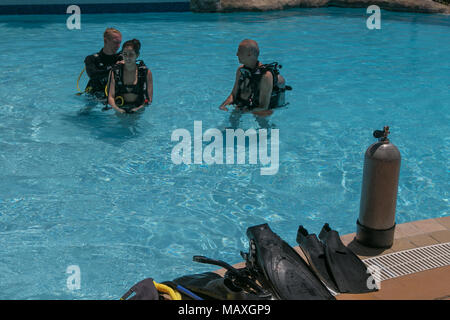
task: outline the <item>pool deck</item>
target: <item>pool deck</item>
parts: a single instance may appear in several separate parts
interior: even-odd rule
[[[340,294],[336,296],[336,300],[450,300],[450,265],[436,268],[382,281],[380,290],[376,292],[363,294]],[[416,221],[397,225],[395,230],[394,243],[392,247],[388,249],[374,249],[363,246],[355,241],[355,233],[345,235],[341,236],[342,242],[346,245],[363,260],[367,258],[371,258],[405,250],[424,247],[437,244],[450,242],[450,216],[445,217]],[[304,257],[299,247],[293,247],[300,255]],[[234,266],[240,268],[244,266],[244,261]],[[225,270],[221,269],[215,272],[223,275]]]
[[[341,294],[335,297],[339,300],[450,300],[450,265],[443,267],[437,268],[383,281],[382,281],[380,290],[374,293],[362,294]],[[431,245],[450,242],[450,216],[418,221],[397,225],[396,227],[393,246],[389,249],[385,250],[370,249],[359,244],[354,240],[355,233],[342,236],[342,241],[358,255],[362,259]]]

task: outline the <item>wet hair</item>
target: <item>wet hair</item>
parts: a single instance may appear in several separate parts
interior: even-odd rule
[[[135,39],[133,39],[125,42],[122,47],[122,52],[124,48],[129,47],[133,48],[134,52],[135,50],[136,55],[139,55],[141,45],[139,40]]]
[[[115,33],[120,35],[121,37],[121,32],[118,30],[114,28],[107,28],[104,32],[103,36],[105,37],[103,38],[108,38],[108,39]]]

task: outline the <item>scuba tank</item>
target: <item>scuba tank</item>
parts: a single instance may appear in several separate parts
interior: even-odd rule
[[[365,154],[363,178],[361,194],[359,219],[357,221],[357,229],[356,240],[365,246],[377,248],[388,248],[392,246],[394,238],[395,222],[395,214],[401,158],[400,152],[397,147],[391,143],[387,137],[389,133],[389,127],[385,126],[383,130],[377,130],[372,134],[380,140],[368,147]]]

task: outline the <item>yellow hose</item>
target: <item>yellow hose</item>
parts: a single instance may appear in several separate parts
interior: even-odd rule
[[[162,284],[156,283],[154,280],[154,284],[156,288],[159,292],[167,293],[172,299],[173,300],[181,300],[181,295],[178,291],[173,289],[168,286]]]
[[[84,67],[80,74],[79,75],[77,81],[77,88],[79,92],[79,93],[83,93],[86,91],[81,91],[81,89],[79,87],[79,82],[83,73],[84,72],[86,68]]]
[[[117,96],[115,99],[116,104],[117,106],[122,107],[124,104],[124,100],[122,96]],[[120,100],[120,102],[119,104],[117,100]]]
[[[118,106],[120,107],[124,105],[124,98],[121,96],[117,96],[116,98],[115,96],[115,101],[117,105]],[[108,92],[107,88],[108,86],[106,83],[105,90],[105,96],[108,97]],[[118,103],[117,99],[121,101]]]

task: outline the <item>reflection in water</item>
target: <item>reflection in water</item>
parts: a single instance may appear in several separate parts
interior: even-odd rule
[[[230,128],[235,129],[240,128],[240,122],[243,113],[240,111],[236,109],[234,109],[231,113],[229,118],[230,124]],[[275,124],[271,124],[269,120],[271,116],[264,116],[254,115],[254,117],[259,126],[259,129],[264,129],[275,128],[276,126]]]
[[[120,126],[125,129],[128,129],[133,136],[137,136],[140,134],[139,129],[139,120],[142,116],[144,112],[145,108],[143,108],[136,112],[132,113],[123,113],[115,112],[116,115],[119,121]]]
[[[85,106],[78,111],[78,115],[82,116],[86,115],[87,117],[98,105],[99,107],[99,103],[97,101],[91,100],[93,101],[88,101]]]
[[[67,121],[79,128],[90,133],[95,138],[114,145],[121,144],[131,139],[138,138],[142,133],[142,116],[145,110],[141,110],[135,113],[128,113],[122,114],[111,109],[102,111],[103,105],[94,100],[90,100],[74,115],[63,115],[63,120]]]

